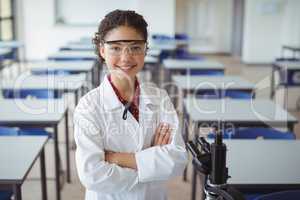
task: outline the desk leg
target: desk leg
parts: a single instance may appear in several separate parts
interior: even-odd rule
[[[44,148],[43,148],[40,155],[40,164],[41,180],[41,186],[42,196],[42,200],[47,200],[47,187],[46,176],[45,159],[45,155]]]
[[[274,84],[275,84],[274,81],[275,81],[274,78],[275,68],[276,67],[272,66],[271,79],[270,88],[271,86],[270,91],[271,89],[270,94],[270,99],[273,99],[275,91],[273,90],[275,90],[274,87],[275,87]]]
[[[182,119],[182,126],[183,130],[182,130],[184,135],[183,136],[184,142],[187,143],[189,139],[189,124],[190,126],[189,116],[187,114],[183,104],[182,105],[182,112],[183,110]],[[183,180],[186,181],[187,181],[187,166],[186,166],[183,173]]]
[[[67,182],[70,183],[71,183],[70,167],[70,157],[69,142],[69,135],[68,120],[68,110],[67,108],[65,115],[65,132],[66,136],[65,134],[66,140],[66,159],[67,175]]]
[[[21,187],[21,185],[20,184],[16,184],[15,186],[14,184],[13,190],[14,196],[14,200],[22,200]]]
[[[191,200],[196,200],[196,191],[197,177],[197,173],[195,168],[193,165],[193,167],[192,171],[193,169],[192,178],[192,191]]]
[[[60,175],[59,170],[60,172],[59,166],[60,166],[59,162],[60,162],[59,158],[58,135],[58,129],[57,125],[55,126],[54,127],[54,148],[55,164],[55,177],[56,187],[55,185],[56,189],[56,200],[60,200],[61,199],[60,188]]]
[[[75,107],[78,103],[78,90],[76,90],[74,94],[75,95],[74,99],[75,97]]]

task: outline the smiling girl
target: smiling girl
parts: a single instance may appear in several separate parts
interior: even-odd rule
[[[94,39],[97,54],[106,64],[109,72],[99,86],[82,97],[75,110],[74,117],[75,140],[77,145],[76,154],[76,164],[79,177],[86,190],[86,200],[167,200],[164,182],[175,176],[181,175],[187,162],[187,156],[185,146],[179,129],[177,114],[166,92],[155,87],[151,84],[143,84],[137,77],[137,73],[143,68],[147,47],[147,24],[142,16],[133,11],[115,10],[106,15],[100,24]]]

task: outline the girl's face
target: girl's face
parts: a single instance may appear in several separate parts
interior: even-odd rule
[[[113,29],[106,34],[104,44],[99,46],[101,56],[104,58],[109,70],[111,75],[117,74],[123,76],[130,76],[126,78],[134,79],[137,73],[141,70],[144,65],[144,59],[146,52],[146,44],[142,35],[138,33],[135,29],[127,26],[120,26]]]

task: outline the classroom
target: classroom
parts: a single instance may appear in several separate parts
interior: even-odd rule
[[[300,200],[300,193],[300,0],[294,0],[66,0],[0,0],[0,200],[226,200]]]

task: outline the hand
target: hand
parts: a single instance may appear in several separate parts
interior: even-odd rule
[[[105,161],[111,163],[118,164],[118,160],[116,158],[116,154],[118,153],[111,151],[105,151]]]
[[[121,167],[130,168],[136,170],[137,168],[136,160],[135,158],[135,154],[133,153],[125,153],[119,152],[105,151],[105,161],[111,164],[115,164]]]
[[[156,129],[153,144],[152,146],[157,146],[157,145],[161,146],[163,145],[170,144],[171,142],[171,132],[172,130],[169,124],[165,123],[160,123],[158,127]]]

